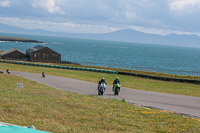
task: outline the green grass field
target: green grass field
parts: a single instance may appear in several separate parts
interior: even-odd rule
[[[64,91],[55,89],[49,87],[27,79],[20,77],[12,75],[0,74],[0,121],[19,125],[24,126],[34,125],[38,129],[57,133],[76,132],[160,132],[158,133],[167,132],[171,132],[178,133],[176,132],[187,133],[189,132],[196,133],[200,132],[200,121],[196,119],[187,118],[183,116],[162,111],[143,108],[136,107],[132,105],[116,100],[109,99],[105,99],[98,97],[90,96],[86,96]],[[19,82],[24,82],[24,89],[17,89],[15,84]],[[70,72],[66,73],[70,75]]]
[[[12,71],[22,71],[27,72],[40,73],[44,70],[46,74],[61,76],[73,78],[83,80],[95,82],[97,82],[103,77],[105,77],[108,84],[112,84],[113,80],[117,77],[119,77],[123,87],[133,88],[135,89],[151,91],[168,93],[173,94],[178,94],[183,95],[200,97],[200,85],[190,84],[184,83],[170,82],[154,80],[129,76],[126,76],[114,74],[109,74],[103,73],[91,72],[72,70],[68,70],[52,68],[48,68],[32,66],[20,65],[4,63],[0,63],[0,69],[5,69],[3,70],[9,69]]]

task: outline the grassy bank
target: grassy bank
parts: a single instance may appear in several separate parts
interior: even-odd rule
[[[106,67],[92,66],[85,65],[71,64],[62,64],[46,63],[39,63],[42,64],[56,65],[65,66],[70,66],[68,65],[75,67],[81,67],[92,68],[101,69],[112,70],[124,72],[128,72],[138,74],[147,75],[161,77],[177,78],[183,79],[187,79],[200,80],[200,76],[197,76],[183,75],[167,74],[165,73],[152,72],[144,71],[139,71],[127,69],[113,68]]]
[[[21,38],[9,37],[0,37],[0,39],[5,40],[28,40],[30,39]]]
[[[37,129],[49,131],[58,133],[75,132],[195,132],[200,132],[200,121],[198,120],[183,117],[183,116],[165,112],[136,107],[123,102],[109,99],[103,99],[98,97],[86,96],[54,89],[26,79],[12,75],[0,74],[0,121],[25,126],[31,125],[35,125]],[[15,85],[19,82],[24,82],[24,89],[17,89]]]
[[[52,68],[37,67],[35,66],[17,65],[13,64],[1,63],[0,65],[0,69],[8,69],[8,68],[12,71],[22,71],[27,72],[40,73],[45,70],[46,74],[68,77],[83,80],[95,82],[99,82],[97,81],[101,79],[99,78],[105,77],[107,82],[111,85],[113,81],[117,76],[120,77],[121,82],[123,87],[125,87],[143,90],[168,93],[175,94],[177,94],[200,97],[200,85],[189,84],[183,83],[170,82],[153,80],[149,79],[139,78],[137,77],[125,76],[114,74],[99,73],[93,72],[89,72],[73,70],[68,70]]]
[[[126,69],[114,68],[105,67],[93,66],[84,65],[76,64],[62,64],[48,63],[36,62],[32,62],[30,63],[43,64],[52,65],[65,66],[78,67],[87,68],[91,68],[102,69],[111,70],[124,72],[128,72],[138,74],[147,75],[161,77],[175,78],[182,79],[200,80],[200,76],[183,75],[168,74],[164,73],[153,72],[143,71],[139,71]]]

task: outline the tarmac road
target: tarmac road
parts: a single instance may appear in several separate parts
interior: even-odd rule
[[[200,97],[185,96],[181,95],[170,94],[155,92],[145,91],[127,88],[122,87],[119,96],[114,96],[112,91],[111,88],[113,87],[108,85],[105,92],[103,96],[105,98],[115,98],[120,99],[125,98],[126,102],[134,104],[139,104],[150,107],[155,108],[161,109],[174,112],[181,113],[185,115],[193,116],[199,118],[200,118]],[[46,75],[46,78],[42,78],[41,74],[22,72],[16,72],[12,71],[11,75],[12,74],[24,77],[31,80],[50,86],[54,88],[86,95],[92,95],[97,96],[97,83],[90,82],[74,79],[63,77],[48,75]]]

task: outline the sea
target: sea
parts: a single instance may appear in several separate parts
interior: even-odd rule
[[[68,61],[77,63],[82,64],[86,64],[106,66],[110,65],[113,67],[127,66],[132,67],[142,67],[159,69],[168,70],[193,71],[200,71],[200,48],[173,46],[161,45],[124,42],[110,41],[95,40],[83,39],[72,38],[51,36],[44,36],[34,35],[20,34],[0,33],[0,36],[15,37],[26,38],[41,41],[45,43],[39,45],[46,46],[61,54],[62,61]],[[8,50],[12,48],[16,48],[21,51],[25,53],[26,49],[31,48],[39,44],[33,43],[7,42],[4,42],[0,41],[0,51]]]

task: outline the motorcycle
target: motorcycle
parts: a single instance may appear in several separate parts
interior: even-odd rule
[[[114,90],[113,88],[114,94],[114,95],[118,95],[120,90],[121,85],[118,83],[114,85]]]
[[[9,69],[6,70],[8,75],[9,73],[10,75],[10,70]]]
[[[42,77],[45,78],[45,74],[46,73],[42,72]]]
[[[105,83],[101,83],[99,86],[98,91],[98,95],[103,95],[103,93],[104,93],[106,88],[106,84]]]

